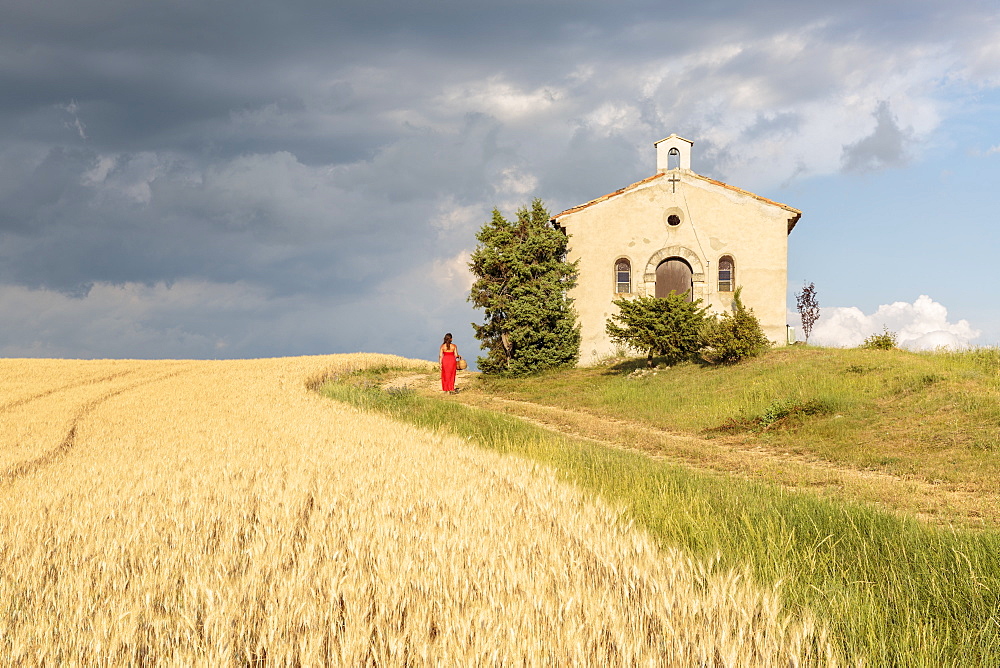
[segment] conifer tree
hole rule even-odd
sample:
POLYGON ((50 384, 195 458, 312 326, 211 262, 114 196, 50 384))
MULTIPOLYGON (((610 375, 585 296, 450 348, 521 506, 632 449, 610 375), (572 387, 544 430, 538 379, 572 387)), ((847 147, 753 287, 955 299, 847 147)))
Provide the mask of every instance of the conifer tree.
POLYGON ((471 258, 470 267, 476 278, 468 300, 484 311, 485 323, 472 325, 486 355, 478 358, 478 366, 485 373, 521 375, 549 368, 573 365, 579 359, 580 330, 568 291, 576 285, 577 272, 576 263, 567 262, 568 240, 565 234, 551 224, 549 214, 540 199, 535 198, 530 207, 522 207, 516 212, 517 220, 509 223, 496 208, 492 213, 492 219, 482 227, 477 236, 479 243, 471 258))
POLYGON ((665 357, 668 365, 683 361, 698 352, 704 346, 703 331, 706 321, 707 307, 701 307, 701 300, 688 301, 686 295, 672 292, 665 298, 649 297, 624 298, 613 301, 620 313, 611 317, 606 323, 606 330, 612 341, 647 354, 647 364, 652 367, 654 355, 665 357))
POLYGON ((734 293, 732 313, 726 312, 718 319, 711 321, 707 329, 706 342, 710 349, 704 356, 717 364, 734 364, 742 360, 759 355, 769 348, 771 344, 764 334, 759 322, 752 309, 748 309, 743 303, 741 297, 742 287, 738 287, 734 293))

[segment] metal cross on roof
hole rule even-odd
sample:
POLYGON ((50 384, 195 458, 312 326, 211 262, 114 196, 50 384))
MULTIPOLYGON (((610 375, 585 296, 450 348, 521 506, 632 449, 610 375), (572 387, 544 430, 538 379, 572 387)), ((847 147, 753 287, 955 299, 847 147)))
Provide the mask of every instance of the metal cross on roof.
POLYGON ((667 180, 672 184, 672 192, 676 194, 676 185, 680 180, 676 174, 672 174, 667 180))

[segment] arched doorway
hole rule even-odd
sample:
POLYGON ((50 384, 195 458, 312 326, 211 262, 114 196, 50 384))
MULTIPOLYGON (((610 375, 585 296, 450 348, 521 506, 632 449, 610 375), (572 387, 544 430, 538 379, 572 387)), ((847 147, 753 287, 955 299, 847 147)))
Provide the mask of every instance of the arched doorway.
POLYGON ((671 257, 661 262, 656 268, 655 291, 655 297, 661 298, 667 297, 672 290, 679 294, 687 292, 687 301, 693 301, 693 272, 689 263, 678 257, 671 257))

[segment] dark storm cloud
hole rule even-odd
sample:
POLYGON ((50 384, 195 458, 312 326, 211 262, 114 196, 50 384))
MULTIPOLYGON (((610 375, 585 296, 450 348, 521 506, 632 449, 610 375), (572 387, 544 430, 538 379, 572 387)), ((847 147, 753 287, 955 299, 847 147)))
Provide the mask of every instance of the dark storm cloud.
MULTIPOLYGON (((857 98, 867 115, 888 79, 899 90, 891 108, 898 114, 934 100, 906 87, 905 72, 934 60, 924 41, 947 45, 956 26, 976 25, 969 15, 926 2, 842 2, 825 9, 790 1, 667 4, 651 0, 617 3, 592 0, 391 2, 306 0, 280 3, 190 0, 6 1, 0 30, 0 311, 7 320, 36 301, 43 310, 6 331, 0 354, 121 354, 221 356, 321 352, 335 340, 342 350, 380 349, 415 354, 431 331, 460 328, 473 317, 464 299, 463 257, 493 205, 511 210, 540 194, 553 209, 572 206, 647 176, 655 168, 651 143, 674 131, 697 141, 696 170, 755 188, 826 170, 892 167, 900 163, 921 129, 884 111, 876 111, 876 128, 851 126, 858 111, 843 101, 857 98), (835 121, 846 129, 839 138, 828 131, 835 121)), ((978 44, 973 30, 962 34, 966 44, 978 44)))
POLYGON ((3 246, 1 275, 9 281, 62 290, 77 290, 80 285, 102 280, 113 283, 170 281, 182 276, 215 281, 263 281, 279 291, 356 291, 359 283, 370 279, 376 264, 356 261, 395 249, 384 245, 388 236, 412 251, 426 250, 420 225, 397 225, 405 215, 427 216, 425 211, 384 203, 375 216, 358 194, 342 189, 334 178, 298 162, 291 154, 252 155, 207 168, 153 154, 123 155, 103 161, 91 151, 55 149, 49 152, 22 180, 22 184, 0 202, 10 234, 3 246))
MULTIPOLYGON (((746 10, 737 4, 715 3, 666 7, 654 2, 617 3, 577 2, 518 3, 454 2, 404 3, 298 2, 269 5, 222 2, 67 2, 14 2, 0 30, 1 80, 5 94, 0 104, 6 127, 16 127, 18 137, 57 140, 54 124, 39 124, 38 112, 75 100, 93 143, 114 150, 165 148, 217 151, 278 150, 285 135, 271 133, 221 134, 217 131, 231 113, 252 112, 274 105, 287 110, 315 103, 325 95, 341 98, 323 104, 369 109, 400 99, 412 100, 412 89, 501 71, 530 86, 553 80, 553 74, 581 62, 636 63, 681 54, 704 44, 706 35, 722 45, 773 31, 776 15, 784 26, 817 21, 817 14, 798 3, 769 3, 746 10), (353 95, 347 77, 366 78, 365 66, 394 74, 381 95, 353 95)), ((789 79, 783 90, 824 82, 811 58, 780 64, 765 50, 750 48, 724 66, 735 79, 755 72, 789 79)), ((325 128, 301 127, 330 152, 350 160, 366 155, 362 146, 325 128)), ((847 30, 835 19, 861 4, 840 3, 836 12, 818 16, 827 23, 819 34, 835 40, 847 30)), ((392 137, 394 129, 365 114, 374 128, 362 133, 370 147, 392 137)), ((298 151, 320 159, 304 137, 287 136, 298 151)), ((879 6, 880 26, 895 15, 891 4, 879 6)), ((703 80, 712 68, 691 69, 688 81, 703 80)), ((863 33, 876 28, 865 20, 850 27, 863 33)), ((879 36, 883 44, 893 38, 890 33, 879 36)))

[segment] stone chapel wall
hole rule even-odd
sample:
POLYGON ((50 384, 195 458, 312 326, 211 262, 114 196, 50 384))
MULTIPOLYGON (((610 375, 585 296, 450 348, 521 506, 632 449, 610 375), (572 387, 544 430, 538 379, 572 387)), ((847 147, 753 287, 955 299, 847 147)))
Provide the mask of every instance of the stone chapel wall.
POLYGON ((718 291, 718 259, 727 254, 735 261, 735 286, 742 286, 744 303, 753 309, 769 339, 780 346, 786 342, 786 304, 788 219, 798 212, 685 170, 672 170, 602 201, 558 215, 557 221, 569 235, 569 260, 580 259, 579 283, 572 293, 582 329, 581 364, 591 364, 614 353, 614 347, 605 333, 605 323, 616 307, 611 302, 617 298, 615 263, 621 257, 630 261, 632 294, 652 296, 657 263, 670 257, 681 257, 692 267, 695 296, 718 313, 731 307, 732 293, 718 291))

